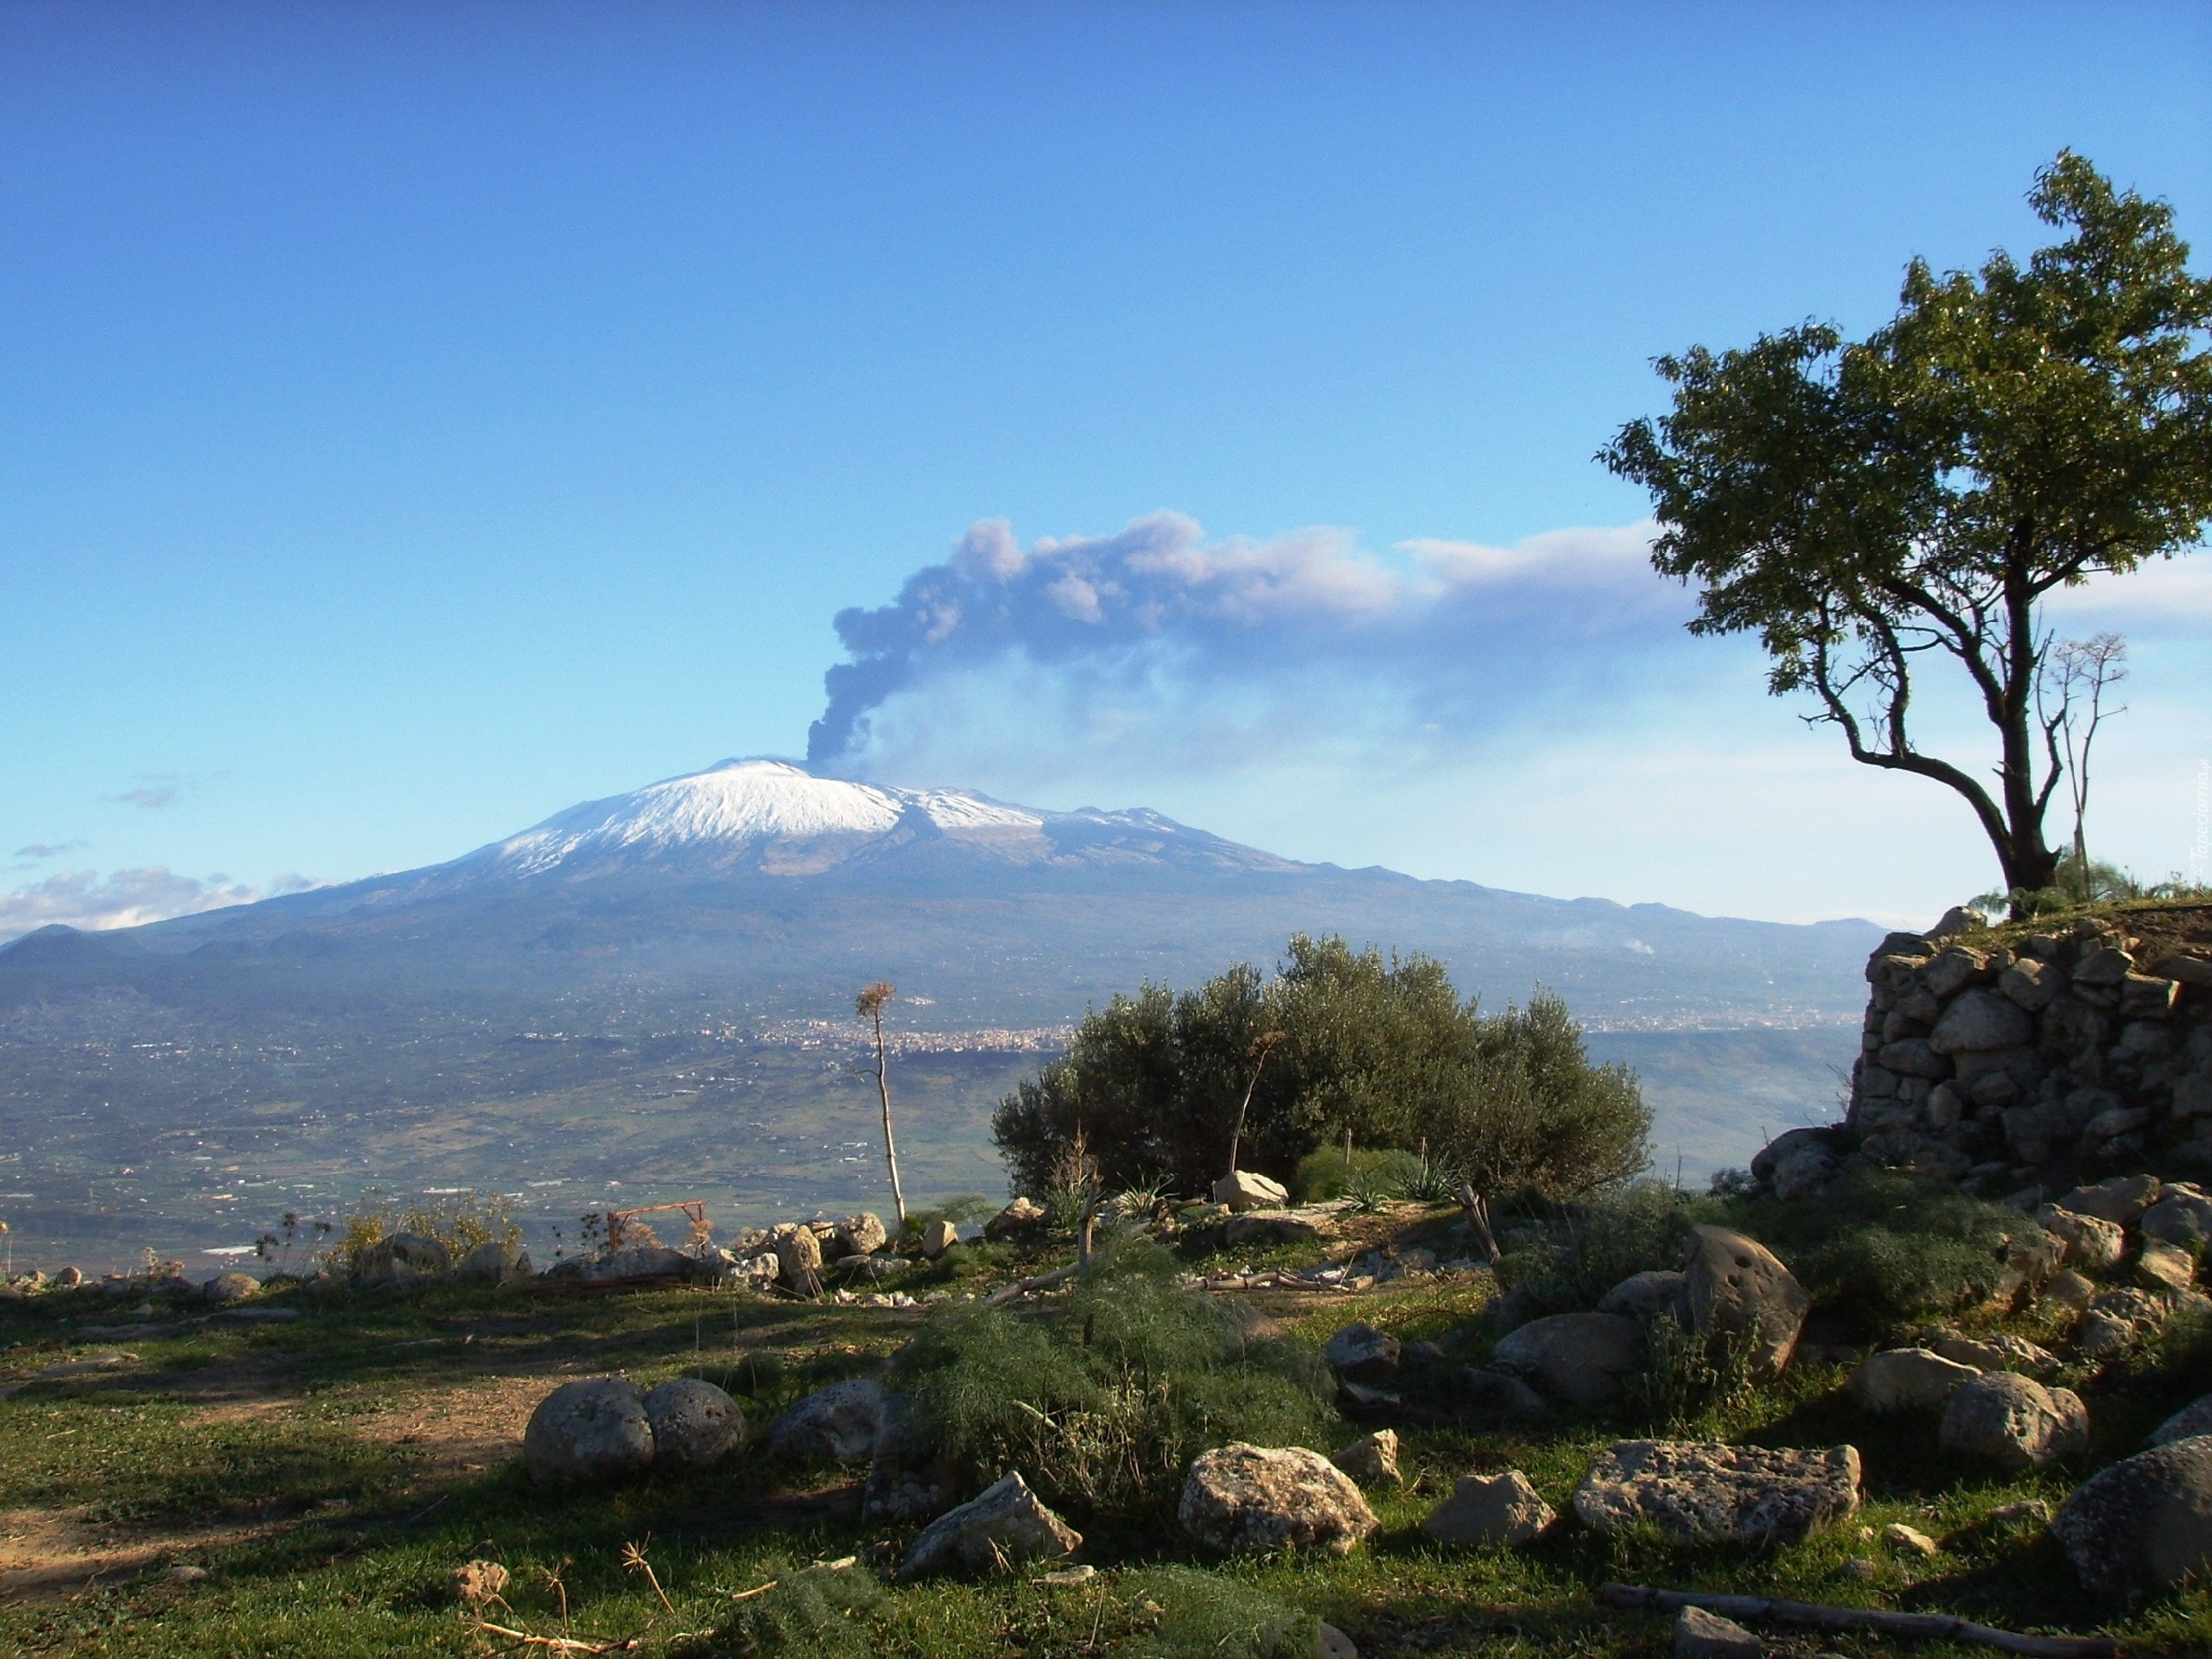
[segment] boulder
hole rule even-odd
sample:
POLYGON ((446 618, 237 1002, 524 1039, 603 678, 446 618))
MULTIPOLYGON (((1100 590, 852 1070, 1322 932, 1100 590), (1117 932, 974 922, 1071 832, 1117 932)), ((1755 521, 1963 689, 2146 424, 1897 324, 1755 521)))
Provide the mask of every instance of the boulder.
POLYGON ((2011 1370, 2041 1377, 2056 1370, 2059 1363, 2056 1357, 2034 1342, 2007 1332, 1980 1338, 1952 1332, 1937 1332, 1927 1338, 1923 1345, 1942 1357, 1981 1371, 2011 1370))
POLYGON ((1361 1485, 1402 1484, 1402 1477, 1398 1462, 1399 1443, 1396 1433, 1389 1429, 1383 1429, 1360 1437, 1338 1450, 1331 1460, 1361 1485))
POLYGON ((1010 1472, 977 1497, 939 1516, 916 1537, 899 1566, 899 1577, 912 1578, 943 1571, 979 1572, 1007 1565, 1065 1559, 1082 1544, 1082 1537, 1037 1498, 1018 1471, 1010 1472))
POLYGON ((1835 1157, 1835 1129, 1821 1127, 1802 1127, 1786 1130, 1765 1144, 1750 1160, 1749 1172, 1755 1181, 1771 1185, 1777 1169, 1784 1161, 1802 1152, 1814 1149, 1835 1157))
POLYGON ((939 1259, 959 1243, 957 1227, 950 1220, 939 1219, 929 1223, 923 1228, 920 1237, 920 1250, 925 1258, 933 1261, 939 1259))
POLYGON ((2141 1174, 2117 1177, 2094 1185, 2076 1187, 2056 1200, 2059 1208, 2124 1226, 2133 1223, 2162 1197, 2162 1184, 2155 1176, 2141 1174))
POLYGON ((1466 1367, 1459 1375, 1459 1391, 1475 1410, 1488 1414, 1513 1419, 1529 1420, 1548 1416, 1550 1409, 1545 1400, 1524 1382, 1507 1373, 1486 1368, 1466 1367))
POLYGON ((1635 1274, 1608 1290, 1597 1304, 1597 1310, 1643 1321, 1667 1314, 1685 1328, 1690 1323, 1685 1274, 1665 1270, 1648 1270, 1635 1274))
POLYGON ((1619 1396, 1623 1377, 1643 1368, 1647 1360, 1643 1333, 1636 1321, 1618 1314, 1591 1312, 1565 1313, 1529 1321, 1499 1339, 1491 1351, 1493 1363, 1536 1379, 1551 1395, 1577 1406, 1595 1408, 1619 1396))
POLYGON ((235 1270, 217 1274, 202 1287, 201 1294, 207 1300, 219 1306, 229 1306, 247 1300, 260 1294, 261 1283, 248 1274, 235 1270))
POLYGON ((885 1411, 885 1393, 880 1382, 865 1376, 829 1385, 797 1402, 772 1423, 763 1440, 768 1453, 787 1455, 809 1462, 849 1462, 871 1456, 885 1411))
POLYGON ((1847 1516, 1858 1508, 1861 1464, 1854 1446, 1781 1450, 1713 1443, 1627 1440, 1616 1443, 1596 1459, 1574 1494, 1573 1507, 1586 1525, 1600 1533, 1617 1534, 1649 1522, 1678 1541, 1696 1544, 1731 1541, 1758 1546, 1796 1543, 1820 1525, 1847 1516))
POLYGON ((1978 1459, 2011 1471, 2035 1467, 2087 1451, 2089 1420, 2081 1400, 2068 1389, 2047 1389, 2032 1379, 2012 1372, 1998 1371, 1985 1374, 1959 1387, 1948 1397, 1939 1432, 1939 1443, 1948 1452, 1978 1459))
POLYGON ((2066 1243, 2068 1261, 2076 1266, 2096 1271, 2118 1264, 2125 1249, 2124 1230, 2116 1223, 2065 1209, 2056 1204, 2043 1203, 2035 1213, 2039 1226, 2066 1243))
POLYGON ((624 1479, 642 1472, 655 1459, 653 1430, 643 1404, 644 1391, 625 1376, 603 1376, 563 1383, 541 1401, 530 1419, 524 1439, 524 1462, 531 1479, 541 1484, 595 1483, 624 1479))
POLYGON ((454 1270, 457 1277, 467 1281, 499 1285, 530 1275, 528 1255, 519 1253, 512 1244, 503 1239, 492 1239, 477 1245, 462 1259, 454 1270))
POLYGON ((1859 1408, 1878 1414, 1942 1411, 1955 1389, 1981 1375, 1981 1369, 1944 1357, 1927 1348, 1916 1347, 1872 1353, 1855 1369, 1846 1386, 1859 1408))
POLYGON ((2206 1394, 2176 1413, 2155 1427, 2147 1438, 2149 1444, 2156 1446, 2212 1433, 2212 1394, 2206 1394))
POLYGON ((743 1436, 744 1421, 741 1408, 723 1389, 699 1378, 680 1377, 659 1384, 645 1394, 641 1403, 652 1429, 656 1465, 685 1471, 708 1468, 728 1453, 743 1436))
POLYGON ((2043 1295, 2061 1305, 2078 1309, 2086 1308, 2097 1292, 2094 1282, 2071 1268, 2066 1268, 2053 1276, 2043 1287, 2043 1295))
POLYGON ((2024 958, 2010 965, 1999 976, 1997 987, 1999 992, 2031 1014, 2042 1011, 2066 984, 2064 973, 2052 964, 2024 958))
POLYGON ((2097 1362, 2123 1352, 2137 1340, 2140 1331, 2138 1323, 2092 1306, 2082 1314, 2069 1335, 2069 1344, 2078 1357, 2097 1362))
POLYGON ((451 1258, 447 1248, 435 1238, 409 1233, 397 1233, 381 1239, 360 1252, 353 1261, 351 1273, 357 1285, 367 1287, 408 1284, 421 1277, 442 1274, 450 1270, 451 1258))
POLYGON ((2184 1245, 2212 1237, 2212 1199, 2194 1185, 2170 1183, 2164 1187, 2158 1202, 2146 1209, 2139 1218, 2139 1229, 2147 1236, 2171 1244, 2184 1245))
POLYGON ((884 1247, 887 1241, 887 1233, 881 1217, 874 1212, 862 1212, 839 1221, 833 1235, 835 1254, 839 1257, 871 1255, 884 1247))
POLYGON ((559 1265, 563 1275, 584 1283, 602 1286, 667 1284, 691 1279, 708 1271, 701 1260, 672 1248, 657 1244, 639 1243, 626 1245, 588 1257, 571 1258, 559 1265))
POLYGON ((790 1290, 800 1295, 812 1295, 819 1290, 818 1271, 823 1263, 820 1241, 811 1230, 802 1225, 780 1229, 773 1240, 780 1281, 790 1290))
POLYGON ((1287 1188, 1271 1179, 1249 1171, 1233 1171, 1217 1181, 1213 1192, 1214 1202, 1226 1205, 1233 1211, 1284 1207, 1290 1198, 1287 1188))
POLYGON ((1793 1353, 1809 1306, 1808 1296, 1783 1264, 1760 1243, 1741 1234, 1713 1225, 1696 1226, 1686 1269, 1686 1290, 1694 1328, 1700 1333, 1721 1332, 1745 1342, 1753 1375, 1770 1380, 1782 1373, 1793 1353))
POLYGON ((1402 1348, 1398 1338, 1365 1324, 1355 1324, 1336 1332, 1325 1344, 1322 1354, 1342 1380, 1372 1384, 1387 1381, 1397 1372, 1402 1348))
POLYGON ((1840 1159, 1832 1149, 1821 1146, 1805 1146, 1777 1161, 1770 1181, 1776 1196, 1786 1201, 1815 1196, 1825 1190, 1840 1169, 1840 1159))
POLYGON ((1926 1041, 1937 1054, 1950 1056, 1963 1052, 2010 1049, 2034 1043, 2037 1034, 2034 1021, 2017 1002, 1986 988, 1967 988, 1950 1001, 1926 1041))
POLYGON ((2146 1238, 2141 1244, 2134 1267, 2139 1281, 2150 1288, 2176 1292, 2186 1291, 2195 1280, 2196 1259, 2186 1249, 2154 1238, 2146 1238))
POLYGON ((1319 1454, 1304 1448, 1263 1449, 1241 1442, 1202 1453, 1191 1466, 1177 1509, 1183 1530, 1201 1545, 1216 1551, 1275 1550, 1287 1545, 1318 1549, 1334 1555, 1345 1555, 1377 1528, 1378 1522, 1351 1479, 1319 1454))
POLYGON ((1288 1210, 1259 1209, 1230 1215, 1224 1227, 1224 1242, 1232 1247, 1251 1244, 1307 1243, 1318 1240, 1322 1235, 1314 1220, 1288 1210))
POLYGON ((2085 1586, 2095 1593, 2117 1599, 2136 1591, 2156 1592, 2212 1570, 2212 1435, 2173 1440, 2111 1465, 2077 1487, 2050 1522, 2050 1532, 2057 1538, 2085 1586))
POLYGON ((983 1226, 985 1239, 995 1242, 1033 1230, 1046 1224, 1047 1214, 1044 1208, 1026 1197, 1016 1196, 983 1226))
POLYGON ((1557 1516, 1520 1471, 1511 1470, 1493 1477, 1470 1475, 1458 1478, 1453 1493, 1438 1504, 1421 1523, 1421 1534, 1436 1542, 1467 1545, 1496 1544, 1516 1545, 1530 1541, 1553 1525, 1557 1516))
POLYGON ((1989 958, 1981 953, 1961 947, 1952 947, 1941 951, 1923 972, 1923 981, 1929 991, 1938 1000, 1949 999, 1971 985, 1985 983, 1996 976, 1989 958))
POLYGON ((1692 1605, 1680 1609, 1674 1630, 1674 1652, 1684 1659, 1760 1659, 1764 1650, 1761 1639, 1748 1630, 1719 1614, 1692 1605))

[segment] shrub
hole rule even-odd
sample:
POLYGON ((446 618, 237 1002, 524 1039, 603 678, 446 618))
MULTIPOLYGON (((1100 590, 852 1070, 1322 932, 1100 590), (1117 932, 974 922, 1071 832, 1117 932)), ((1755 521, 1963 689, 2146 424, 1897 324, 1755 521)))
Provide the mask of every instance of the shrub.
POLYGON ((1643 1322, 1649 1364, 1624 1380, 1624 1400, 1630 1415, 1665 1433, 1676 1433, 1707 1414, 1741 1398, 1751 1390, 1753 1376, 1748 1348, 1740 1338, 1726 1331, 1699 1333, 1687 1329, 1673 1316, 1663 1314, 1643 1322))
POLYGON ((1033 1313, 966 1306, 944 1312, 900 1357, 899 1386, 911 1395, 916 1431, 926 1448, 982 1484, 1017 1467, 1048 1503, 1083 1514, 1136 1516, 1173 1504, 1189 1460, 1204 1448, 1240 1438, 1277 1445, 1310 1440, 1323 1427, 1330 1390, 1324 1366, 1308 1344, 1243 1342, 1231 1308, 1173 1284, 1172 1257, 1142 1240, 1116 1238, 1094 1257, 1094 1275, 1062 1305, 1033 1313))
POLYGON ((1506 1230, 1503 1255, 1496 1268, 1501 1283, 1529 1303, 1557 1309, 1591 1308, 1611 1288, 1637 1272, 1658 1269, 1679 1270, 1687 1257, 1693 1224, 1713 1212, 1714 1207, 1657 1181, 1638 1181, 1619 1190, 1506 1230))
POLYGON ((1341 1147, 1322 1147, 1308 1154, 1298 1166, 1291 1185, 1304 1202, 1316 1202, 1344 1197, 1357 1184, 1395 1196, 1403 1196, 1421 1173, 1423 1161, 1418 1155, 1398 1148, 1355 1149, 1348 1164, 1341 1147))
POLYGON ((765 1656, 803 1656, 809 1659, 868 1659, 876 1652, 866 1616, 885 1601, 884 1589, 874 1573, 861 1568, 833 1570, 810 1566, 779 1551, 764 1559, 759 1568, 776 1587, 744 1603, 715 1634, 715 1649, 765 1656))
POLYGON ((1738 1207, 1736 1224, 1781 1255, 1817 1306, 1881 1325, 1955 1310, 1994 1294, 2005 1277, 2005 1241, 2028 1225, 2019 1212, 1963 1194, 1949 1183, 1892 1171, 1868 1169, 1851 1172, 1818 1198, 1761 1199, 1738 1207))
POLYGON ((1241 964, 1187 993, 1151 984, 1086 1016, 1065 1055, 1000 1103, 992 1132, 1018 1191, 1044 1193, 1064 1183, 1079 1143, 1106 1192, 1159 1182, 1175 1192, 1205 1192, 1225 1169, 1240 1107, 1250 1090, 1238 1162, 1280 1179, 1292 1179, 1307 1149, 1351 1136, 1363 1148, 1433 1148, 1437 1160, 1491 1194, 1528 1186, 1557 1198, 1586 1193, 1632 1177, 1646 1166, 1649 1115, 1630 1071, 1592 1065, 1563 1003, 1546 992, 1492 1017, 1460 1001, 1441 964, 1422 956, 1391 959, 1352 950, 1340 939, 1295 937, 1274 980, 1241 964))
POLYGON ((367 1198, 339 1226, 337 1242, 328 1251, 328 1264, 334 1272, 346 1272, 364 1251, 397 1232, 436 1238, 457 1262, 480 1245, 497 1239, 518 1250, 523 1236, 505 1195, 473 1192, 414 1199, 400 1209, 389 1197, 367 1198))

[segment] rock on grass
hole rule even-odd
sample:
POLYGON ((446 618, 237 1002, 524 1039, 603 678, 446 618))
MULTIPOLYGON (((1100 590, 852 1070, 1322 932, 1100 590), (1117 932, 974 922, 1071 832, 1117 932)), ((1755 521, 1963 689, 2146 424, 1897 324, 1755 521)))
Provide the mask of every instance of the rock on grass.
POLYGON ((1223 1553, 1278 1548, 1288 1545, 1346 1555, 1379 1524, 1352 1479, 1319 1454, 1304 1447, 1270 1449, 1236 1442, 1198 1456, 1189 1471, 1177 1511, 1183 1529, 1197 1543, 1223 1553))

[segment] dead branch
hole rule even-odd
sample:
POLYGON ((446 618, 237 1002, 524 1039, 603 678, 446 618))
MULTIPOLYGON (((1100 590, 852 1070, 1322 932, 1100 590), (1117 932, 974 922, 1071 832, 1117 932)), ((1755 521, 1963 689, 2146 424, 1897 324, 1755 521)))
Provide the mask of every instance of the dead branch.
POLYGON ((470 1621, 474 1628, 531 1646, 554 1651, 600 1655, 637 1650, 642 1644, 641 1640, 635 1637, 601 1643, 567 1637, 543 1637, 476 1618, 470 1621))
MULTIPOLYGON (((801 1574, 818 1571, 840 1571, 852 1568, 858 1564, 858 1556, 848 1556, 836 1560, 815 1562, 799 1571, 801 1574)), ((734 1602, 746 1600, 765 1594, 779 1586, 785 1580, 774 1580, 743 1592, 729 1592, 729 1599, 734 1602)))
POLYGON ((1001 1306, 1029 1293, 1045 1288, 1065 1280, 1077 1272, 1082 1264, 1076 1262, 1007 1286, 988 1297, 982 1305, 988 1308, 1001 1306))
POLYGON ((1490 1263, 1495 1266, 1502 1254, 1490 1224, 1485 1199, 1474 1192, 1471 1184, 1462 1184, 1458 1194, 1458 1200, 1465 1213, 1465 1224, 1490 1263))
POLYGON ((2118 1643, 2107 1637, 2042 1637, 2003 1630, 1952 1616, 1853 1608, 1762 1597, 1675 1591, 1609 1582, 1599 1590, 1597 1599, 1604 1605, 1628 1609, 1674 1612, 1690 1605, 1729 1617, 1830 1630, 1865 1630, 1907 1639, 1956 1641, 1987 1646, 2035 1659, 2117 1659, 2118 1643))

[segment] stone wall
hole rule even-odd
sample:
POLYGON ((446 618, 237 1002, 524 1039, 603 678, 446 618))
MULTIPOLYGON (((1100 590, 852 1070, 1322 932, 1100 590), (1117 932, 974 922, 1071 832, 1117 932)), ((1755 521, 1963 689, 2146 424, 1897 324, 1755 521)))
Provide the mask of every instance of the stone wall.
POLYGON ((2145 906, 2058 925, 1986 927, 1969 913, 1954 912, 1932 935, 1891 934, 1867 963, 1870 997, 1844 1125, 1789 1132, 1753 1160, 1752 1175, 1786 1198, 1821 1188, 1844 1163, 1873 1163, 1942 1176, 1985 1196, 2035 1200, 2116 1173, 2145 1171, 2177 1178, 2212 1174, 2212 906, 2145 906))

